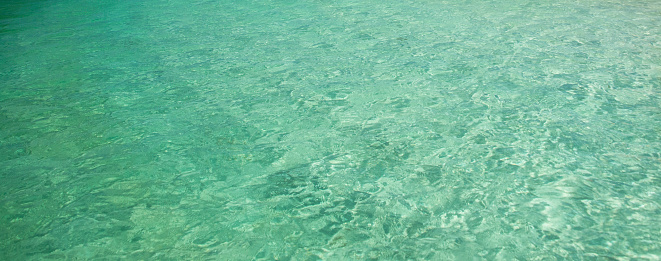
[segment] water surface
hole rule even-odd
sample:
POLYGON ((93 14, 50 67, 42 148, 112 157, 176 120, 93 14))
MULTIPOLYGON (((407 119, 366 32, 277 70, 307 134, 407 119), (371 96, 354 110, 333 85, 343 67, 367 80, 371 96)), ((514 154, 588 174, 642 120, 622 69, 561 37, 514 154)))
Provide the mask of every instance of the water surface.
POLYGON ((0 10, 0 260, 94 259, 215 260, 598 260, 661 259, 661 5, 658 1, 568 0, 460 1, 411 0, 261 1, 161 0, 127 1, 46 0, 4 2, 0 10))

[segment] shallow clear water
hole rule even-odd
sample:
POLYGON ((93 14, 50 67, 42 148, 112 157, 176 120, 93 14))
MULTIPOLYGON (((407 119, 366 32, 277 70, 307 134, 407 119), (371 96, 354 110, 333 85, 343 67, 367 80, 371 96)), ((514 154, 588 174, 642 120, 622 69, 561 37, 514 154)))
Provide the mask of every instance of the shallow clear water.
POLYGON ((389 0, 277 1, 146 0, 142 1, 16 0, 0 3, 0 260, 40 259, 277 260, 449 260, 660 259, 661 253, 661 5, 657 0, 393 1, 389 0))

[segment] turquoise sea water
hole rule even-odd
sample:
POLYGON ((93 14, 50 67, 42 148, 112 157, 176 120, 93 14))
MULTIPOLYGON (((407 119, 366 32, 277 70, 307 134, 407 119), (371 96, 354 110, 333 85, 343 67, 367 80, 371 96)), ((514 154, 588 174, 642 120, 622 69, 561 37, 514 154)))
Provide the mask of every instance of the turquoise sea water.
POLYGON ((259 1, 165 0, 119 1, 60 0, 27 1, 11 0, 0 3, 0 259, 7 260, 435 260, 657 260, 661 259, 661 4, 658 0, 511 0, 411 0, 259 1))

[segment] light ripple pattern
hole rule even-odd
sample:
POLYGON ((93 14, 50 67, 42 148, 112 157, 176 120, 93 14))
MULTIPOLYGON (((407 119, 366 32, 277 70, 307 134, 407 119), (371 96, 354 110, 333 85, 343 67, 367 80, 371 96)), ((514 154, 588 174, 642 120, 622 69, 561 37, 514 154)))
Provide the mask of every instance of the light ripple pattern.
POLYGON ((7 0, 0 4, 0 260, 589 260, 660 260, 661 256, 661 6, 657 0, 511 0, 438 0, 232 1, 198 0, 91 1, 81 0, 7 0))

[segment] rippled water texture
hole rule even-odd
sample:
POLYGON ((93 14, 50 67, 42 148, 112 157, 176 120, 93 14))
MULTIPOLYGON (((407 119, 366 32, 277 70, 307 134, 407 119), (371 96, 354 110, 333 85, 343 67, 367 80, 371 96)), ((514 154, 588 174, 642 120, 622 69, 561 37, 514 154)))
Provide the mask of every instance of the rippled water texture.
POLYGON ((5 1, 0 6, 0 260, 94 259, 213 260, 630 260, 661 259, 661 2, 654 0, 511 0, 421 0, 247 1, 175 0, 115 1, 63 0, 5 1))

